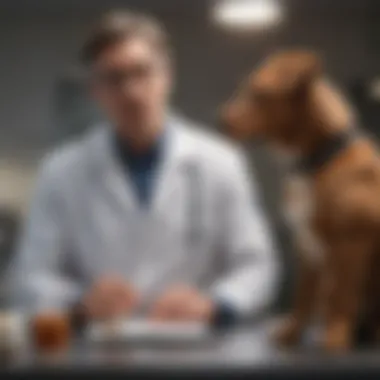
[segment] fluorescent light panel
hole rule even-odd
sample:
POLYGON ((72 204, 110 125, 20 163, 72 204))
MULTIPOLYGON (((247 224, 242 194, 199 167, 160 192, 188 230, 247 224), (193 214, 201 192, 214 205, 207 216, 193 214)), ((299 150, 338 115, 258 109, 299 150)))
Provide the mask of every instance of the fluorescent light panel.
POLYGON ((216 22, 226 27, 241 28, 259 28, 271 26, 277 24, 281 21, 283 15, 282 10, 278 2, 274 0, 224 0, 217 3, 215 7, 213 16, 216 22))

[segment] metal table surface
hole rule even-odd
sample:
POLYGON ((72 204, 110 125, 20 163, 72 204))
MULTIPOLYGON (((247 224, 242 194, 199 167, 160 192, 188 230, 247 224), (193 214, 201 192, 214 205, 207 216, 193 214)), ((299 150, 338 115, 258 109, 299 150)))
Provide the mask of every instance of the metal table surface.
POLYGON ((84 373, 103 374, 109 376, 117 372, 136 375, 141 374, 154 376, 165 371, 165 376, 182 374, 207 373, 214 372, 225 376, 247 371, 256 374, 256 378, 290 378, 305 378, 318 373, 323 377, 344 374, 346 379, 362 377, 367 378, 370 374, 376 378, 380 379, 380 352, 372 351, 365 351, 342 355, 324 355, 310 348, 292 352, 279 351, 271 344, 267 325, 261 324, 254 327, 241 328, 205 341, 189 344, 165 344, 147 345, 126 344, 111 346, 91 345, 80 339, 75 342, 70 350, 62 356, 53 358, 44 358, 34 354, 32 350, 26 352, 0 372, 1 379, 6 375, 12 375, 44 373, 65 374, 70 375, 84 373))

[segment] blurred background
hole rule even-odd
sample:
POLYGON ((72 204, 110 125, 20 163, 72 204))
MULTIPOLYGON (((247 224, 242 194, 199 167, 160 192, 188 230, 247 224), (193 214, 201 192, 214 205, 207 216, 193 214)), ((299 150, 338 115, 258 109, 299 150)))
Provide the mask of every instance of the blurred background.
MULTIPOLYGON (((375 0, 257 0, 261 4, 250 13, 246 9, 218 9, 223 0, 36 0, 0 0, 0 278, 14 249, 23 215, 26 211, 39 161, 44 154, 54 146, 79 134, 98 118, 96 111, 86 97, 81 81, 77 55, 88 29, 99 14, 108 9, 124 7, 148 11, 161 19, 171 34, 176 54, 178 83, 173 106, 186 115, 215 129, 217 109, 254 65, 266 55, 280 48, 301 47, 316 49, 325 57, 326 71, 347 93, 360 112, 363 126, 377 136, 380 123, 380 2, 375 0)), ((264 150, 258 149, 248 152, 252 157, 252 163, 262 186, 262 196, 279 243, 280 250, 286 270, 277 308, 285 308, 288 303, 294 268, 288 234, 281 220, 278 204, 280 173, 264 150)))

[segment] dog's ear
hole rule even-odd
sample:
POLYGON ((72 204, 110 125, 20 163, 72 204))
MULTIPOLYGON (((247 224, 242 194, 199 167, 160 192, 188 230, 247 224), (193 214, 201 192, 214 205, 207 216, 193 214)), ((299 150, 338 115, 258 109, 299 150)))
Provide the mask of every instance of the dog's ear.
POLYGON ((314 80, 319 77, 322 73, 322 61, 320 56, 315 53, 304 53, 299 55, 297 59, 299 61, 298 65, 299 75, 299 84, 302 85, 302 84, 306 85, 314 80))
POLYGON ((317 54, 312 52, 301 52, 294 55, 290 76, 289 78, 291 82, 291 92, 295 95, 304 95, 315 81, 319 77, 321 76, 323 70, 321 57, 317 54))

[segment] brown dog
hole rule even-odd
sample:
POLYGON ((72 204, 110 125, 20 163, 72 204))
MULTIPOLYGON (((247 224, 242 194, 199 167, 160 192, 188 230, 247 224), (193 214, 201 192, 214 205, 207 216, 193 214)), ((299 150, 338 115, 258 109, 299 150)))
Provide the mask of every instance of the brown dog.
POLYGON ((276 151, 285 154, 301 167, 295 176, 288 176, 289 182, 285 194, 287 202, 288 217, 295 226, 296 243, 299 253, 299 273, 294 306, 291 314, 283 323, 277 337, 282 344, 297 344, 306 325, 318 314, 322 316, 323 326, 322 346, 327 350, 343 350, 352 347, 354 331, 360 320, 364 319, 379 334, 380 318, 380 161, 376 149, 369 139, 353 133, 357 130, 352 109, 339 93, 323 78, 322 67, 319 57, 310 52, 298 51, 289 51, 274 55, 250 75, 243 87, 226 105, 223 111, 223 118, 230 135, 242 140, 253 138, 263 139, 276 151))

